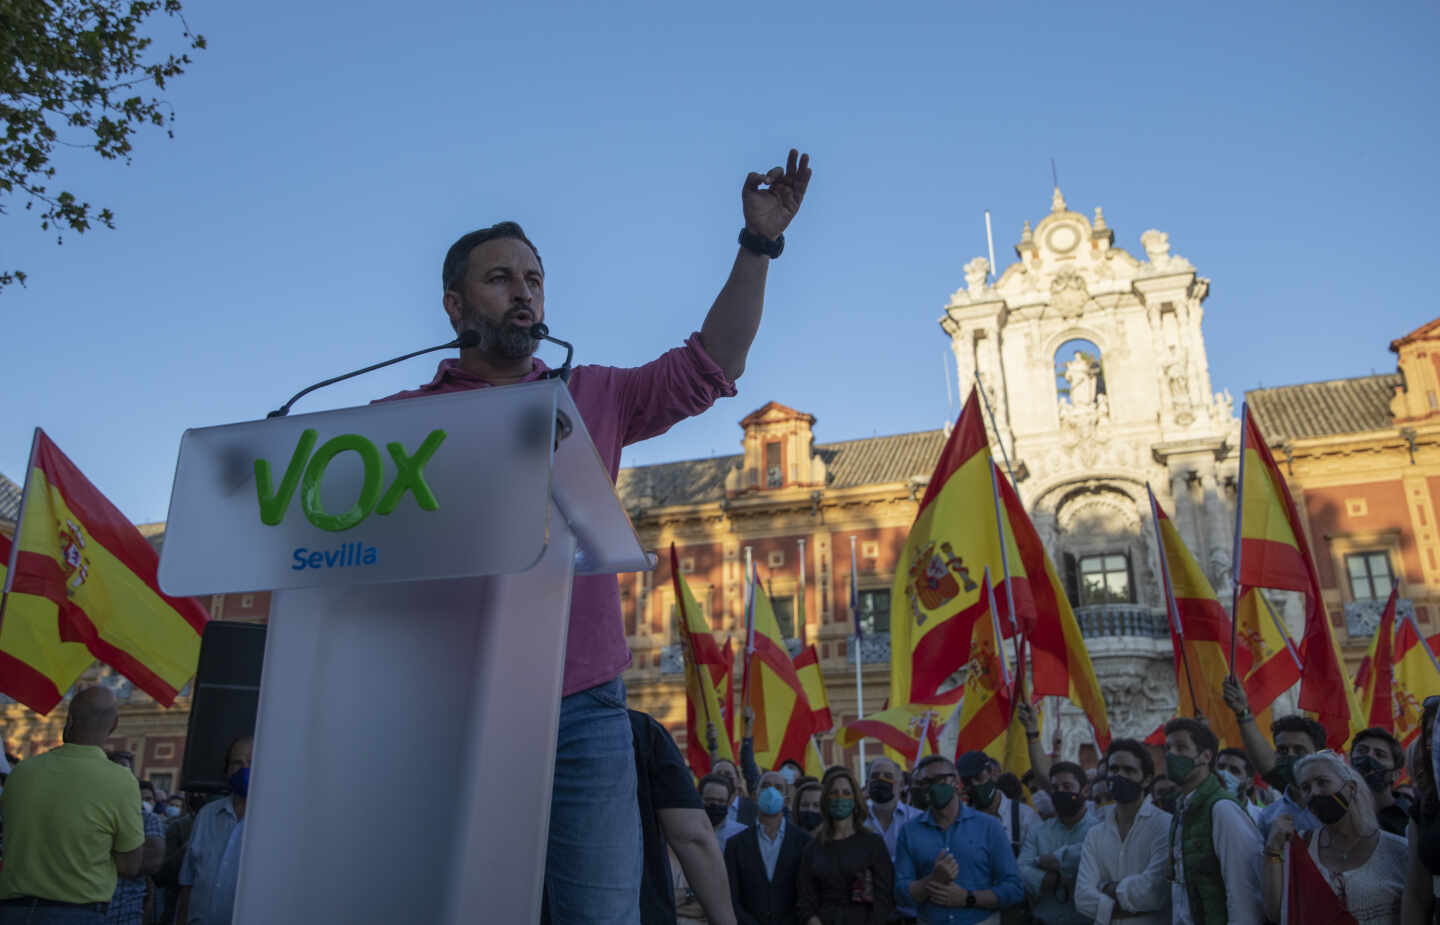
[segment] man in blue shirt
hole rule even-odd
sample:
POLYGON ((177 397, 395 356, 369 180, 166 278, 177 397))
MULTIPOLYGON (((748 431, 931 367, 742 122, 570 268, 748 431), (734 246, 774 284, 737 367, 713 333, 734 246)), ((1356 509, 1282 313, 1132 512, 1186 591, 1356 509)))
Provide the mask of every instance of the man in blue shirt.
POLYGON ((916 906, 919 921, 936 925, 977 925, 997 910, 1021 903, 1024 890, 1007 835, 998 820, 964 805, 957 795, 959 780, 954 763, 941 756, 927 756, 916 768, 913 788, 924 790, 930 809, 920 818, 903 825, 896 845, 896 897, 916 906))

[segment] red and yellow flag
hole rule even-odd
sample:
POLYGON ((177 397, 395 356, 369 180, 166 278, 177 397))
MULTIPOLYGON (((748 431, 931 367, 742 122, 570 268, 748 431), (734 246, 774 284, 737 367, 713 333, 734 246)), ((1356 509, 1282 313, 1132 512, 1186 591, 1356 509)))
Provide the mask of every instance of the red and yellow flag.
POLYGON ((718 681, 728 673, 723 654, 705 618, 680 572, 676 548, 672 542, 670 552, 671 573, 679 619, 680 641, 685 664, 687 697, 686 708, 687 758, 692 770, 701 775, 709 773, 711 765, 707 745, 707 726, 714 725, 717 741, 717 757, 735 761, 736 756, 730 736, 725 728, 718 681))
POLYGON ((1394 734, 1393 683, 1394 662, 1392 656, 1396 603, 1398 588, 1398 584, 1392 588, 1367 656, 1368 670, 1364 672, 1364 684, 1360 686, 1360 711, 1361 723, 1367 727, 1380 727, 1394 734))
MULTIPOLYGON (((17 552, 10 590, 20 598, 40 598, 56 609, 59 639, 82 643, 92 656, 113 667, 162 705, 171 706, 178 691, 194 676, 207 613, 196 600, 165 595, 157 584, 158 556, 144 537, 45 435, 37 428, 16 542, 17 552)), ((19 612, 30 612, 42 622, 49 619, 49 608, 27 599, 19 612)), ((53 684, 66 680, 44 665, 28 663, 53 684)), ((40 685, 40 679, 32 674, 29 681, 40 685)), ((42 683, 37 691, 48 692, 48 685, 42 683)), ((22 627, 29 622, 23 615, 18 620, 22 627)), ((49 627, 39 631, 49 640, 49 627)), ((17 615, 6 613, 7 623, 17 615)))
MULTIPOLYGON (((995 479, 1007 518, 1007 532, 1018 548, 1024 573, 1029 576, 1026 593, 1017 593, 1017 606, 1028 600, 1032 615, 1028 620, 1028 636, 1033 677, 1033 696, 1063 696, 1084 711, 1091 723, 1096 740, 1102 750, 1108 749, 1111 738, 1105 701, 1076 618, 1060 578, 1014 488, 996 469, 995 479)), ((1019 621, 1024 632, 1028 618, 1020 616, 1019 621)), ((1004 617, 1000 622, 1004 633, 1004 617)))
POLYGON ((940 732, 956 709, 955 701, 962 689, 941 696, 940 702, 925 703, 915 702, 885 709, 853 721, 842 727, 839 739, 843 747, 854 747, 864 738, 877 739, 884 747, 885 754, 903 768, 911 767, 924 754, 938 754, 940 732), (922 735, 925 750, 922 754, 922 735))
POLYGON ((1437 665, 1433 652, 1417 630, 1413 617, 1401 620, 1394 641, 1394 649, 1392 689, 1393 733, 1407 748, 1419 734, 1423 698, 1440 690, 1440 669, 1437 665))
MULTIPOLYGON (((0 691, 38 713, 45 714, 55 707, 83 672, 95 660, 85 644, 62 638, 58 605, 47 597, 15 591, 0 596, 0 691)), ((12 540, 0 534, 0 588, 4 585, 13 550, 12 540)))
POLYGON ((1249 588, 1241 594, 1236 612, 1237 650, 1236 674, 1243 679, 1248 701, 1262 731, 1269 737, 1269 724, 1266 713, 1278 696, 1299 681, 1301 673, 1291 641, 1276 616, 1268 600, 1259 588, 1249 588))
POLYGON ((1181 716, 1203 715, 1224 746, 1244 748, 1235 715, 1224 702, 1221 684, 1231 671, 1227 651, 1231 635, 1231 622, 1200 566, 1186 546, 1176 527, 1150 491, 1149 498, 1163 557, 1161 562, 1170 621, 1181 716))
MULTIPOLYGON (((944 680, 968 662, 972 629, 987 607, 980 594, 981 577, 988 566, 992 576, 1004 575, 992 477, 993 465, 977 394, 973 390, 941 454, 898 562, 891 596, 891 689, 888 701, 893 707, 932 700, 944 680)), ((1005 532, 1011 581, 994 589, 1004 609, 1004 595, 1014 590, 1017 619, 1034 612, 1024 566, 1011 529, 1005 532)))
POLYGON ((1241 537, 1241 558, 1235 579, 1244 588, 1255 587, 1300 591, 1307 596, 1307 609, 1300 653, 1304 666, 1299 699, 1299 708, 1313 712, 1326 729, 1329 747, 1342 750, 1354 730, 1351 725, 1360 715, 1337 648, 1302 523, 1289 489, 1246 405, 1243 413, 1242 506, 1238 513, 1241 537))
POLYGON ((754 651, 751 657, 749 703, 755 714, 753 730, 756 763, 761 767, 774 768, 791 759, 803 766, 813 729, 811 707, 806 697, 804 688, 786 648, 770 599, 756 579, 753 586, 754 626, 754 651))
POLYGON ((811 710, 811 723, 813 732, 818 733, 830 730, 834 726, 827 694, 820 668, 818 650, 812 643, 795 656, 793 662, 811 710))
MULTIPOLYGON (((1006 735, 1013 717, 1015 680, 1008 670, 1001 646, 1002 639, 997 615, 988 606, 981 618, 975 621, 969 650, 970 654, 958 722, 956 756, 974 750, 989 751, 998 745, 999 754, 991 756, 999 760, 1003 757, 1006 735)), ((986 586, 983 597, 993 601, 986 586)))

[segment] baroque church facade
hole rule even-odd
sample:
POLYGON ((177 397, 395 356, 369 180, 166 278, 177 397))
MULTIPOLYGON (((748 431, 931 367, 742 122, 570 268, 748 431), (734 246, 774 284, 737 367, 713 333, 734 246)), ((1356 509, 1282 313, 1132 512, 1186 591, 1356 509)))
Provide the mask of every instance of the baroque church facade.
MULTIPOLYGON (((978 381, 995 416, 991 434, 1066 585, 1107 702, 1113 734, 1143 737, 1175 712, 1177 690, 1146 486, 1152 488, 1228 607, 1240 426, 1230 395, 1212 389, 1201 322, 1210 283, 1154 229, 1140 235, 1143 256, 1118 248, 1099 208, 1092 218, 1070 210, 1057 189, 1047 215, 1021 230, 1015 261, 996 277, 983 257, 964 266, 965 283, 946 303, 938 325, 953 349, 961 395, 978 381)), ((678 566, 713 630, 739 654, 744 634, 745 562, 754 561, 792 651, 815 646, 837 728, 816 741, 826 762, 857 760, 835 741, 840 725, 881 708, 888 692, 890 595, 910 524, 948 434, 942 429, 829 443, 818 442, 814 416, 772 400, 741 420, 741 453, 622 469, 615 487, 645 547, 661 553, 655 571, 619 575, 625 633, 634 657, 625 675, 631 706, 653 714, 685 745, 685 694, 668 549, 675 544, 678 566), (851 595, 852 563, 864 640, 859 647, 864 703, 857 698, 851 595)), ((1332 622, 1351 665, 1365 654, 1379 604, 1395 584, 1425 636, 1440 630, 1440 352, 1440 320, 1393 342, 1398 373, 1256 390, 1246 395, 1287 474, 1309 530, 1332 622)), ((120 727, 110 745, 134 752, 139 772, 167 787, 178 785, 190 692, 166 711, 107 668, 95 666, 82 681, 109 683, 120 697, 120 727)), ((11 753, 26 757, 58 744, 65 706, 39 718, 14 702, 0 702, 0 735, 11 753)), ((1046 709, 1046 741, 1064 756, 1092 765, 1098 756, 1084 716, 1063 702, 1046 709)), ((218 595, 205 602, 213 619, 268 620, 268 593, 218 595)), ((18 488, 0 476, 0 532, 12 535, 18 488)), ((163 524, 141 527, 158 546, 163 524)), ((1284 615, 1298 636, 1298 607, 1284 615)))

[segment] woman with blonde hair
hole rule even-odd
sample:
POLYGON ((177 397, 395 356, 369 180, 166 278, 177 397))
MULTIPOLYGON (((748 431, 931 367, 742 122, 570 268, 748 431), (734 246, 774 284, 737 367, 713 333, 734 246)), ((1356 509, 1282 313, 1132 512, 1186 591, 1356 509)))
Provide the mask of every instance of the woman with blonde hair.
POLYGON ((798 873, 797 892, 797 918, 801 925, 883 925, 894 916, 894 870, 883 838, 865 828, 868 809, 863 799, 856 799, 859 789, 851 772, 844 768, 828 771, 821 787, 820 809, 823 820, 814 839, 804 848, 798 873))
MULTIPOLYGON (((1361 776, 1334 752, 1327 750, 1303 757, 1295 766, 1295 780, 1309 810, 1323 825, 1302 838, 1310 856, 1341 903, 1360 925, 1399 925, 1402 905, 1408 849, 1404 840, 1380 829, 1372 793, 1361 776)), ((1292 817, 1283 814, 1275 818, 1266 844, 1263 884, 1266 915, 1271 921, 1279 921, 1285 889, 1285 851, 1295 831, 1292 817)))
POLYGON ((1424 700, 1420 728, 1421 732, 1410 748, 1408 766, 1417 794, 1407 829, 1409 852, 1406 890, 1403 908, 1403 925, 1440 925, 1440 790, 1435 779, 1432 748, 1437 714, 1440 710, 1440 696, 1431 695, 1424 700))

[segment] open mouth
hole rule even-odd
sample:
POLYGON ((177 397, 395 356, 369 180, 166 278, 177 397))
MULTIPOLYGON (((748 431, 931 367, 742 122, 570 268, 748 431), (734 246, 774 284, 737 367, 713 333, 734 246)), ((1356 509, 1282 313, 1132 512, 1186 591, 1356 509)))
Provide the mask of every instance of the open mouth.
POLYGON ((523 327, 531 327, 535 322, 535 318, 534 313, 527 309, 522 309, 509 312, 505 317, 505 322, 523 327))

